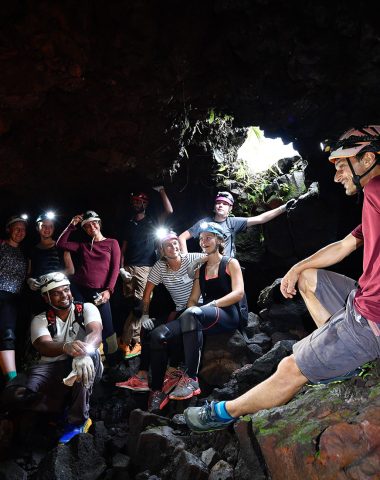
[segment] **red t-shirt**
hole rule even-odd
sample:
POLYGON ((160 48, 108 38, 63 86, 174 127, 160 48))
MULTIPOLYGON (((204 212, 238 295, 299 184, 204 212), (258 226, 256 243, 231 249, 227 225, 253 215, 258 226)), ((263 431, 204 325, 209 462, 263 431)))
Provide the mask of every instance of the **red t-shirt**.
POLYGON ((358 312, 364 317, 377 323, 380 323, 380 176, 376 176, 364 187, 364 199, 362 213, 362 223, 351 232, 353 236, 364 241, 363 262, 363 272, 359 280, 359 287, 354 300, 354 305, 358 312))

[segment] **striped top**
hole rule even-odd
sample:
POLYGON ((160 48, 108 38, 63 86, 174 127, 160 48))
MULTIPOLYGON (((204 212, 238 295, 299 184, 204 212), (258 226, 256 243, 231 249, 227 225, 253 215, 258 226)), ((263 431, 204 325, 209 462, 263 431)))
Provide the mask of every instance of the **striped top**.
POLYGON ((193 280, 188 276, 187 271, 188 266, 195 260, 204 256, 202 253, 188 253, 186 254, 180 254, 181 258, 181 265, 178 271, 171 270, 165 260, 158 260, 152 268, 148 276, 148 281, 156 285, 163 283, 169 292, 176 306, 176 312, 186 308, 193 284, 193 280))

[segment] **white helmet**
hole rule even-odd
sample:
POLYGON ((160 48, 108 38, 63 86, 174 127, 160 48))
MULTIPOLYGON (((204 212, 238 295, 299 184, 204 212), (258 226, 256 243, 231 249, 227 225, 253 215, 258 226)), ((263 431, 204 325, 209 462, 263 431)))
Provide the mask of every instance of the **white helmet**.
POLYGON ((52 272, 47 274, 43 275, 38 278, 38 281, 40 285, 41 294, 46 293, 55 288, 66 285, 70 285, 70 282, 66 275, 61 272, 52 272))

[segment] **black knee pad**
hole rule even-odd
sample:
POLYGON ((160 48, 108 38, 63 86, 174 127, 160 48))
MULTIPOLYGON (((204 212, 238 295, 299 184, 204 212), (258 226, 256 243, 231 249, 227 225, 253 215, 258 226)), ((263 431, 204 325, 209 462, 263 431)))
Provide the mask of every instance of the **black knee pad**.
POLYGON ((6 350, 15 350, 16 341, 16 337, 14 332, 12 329, 8 328, 0 332, 0 349, 1 351, 6 350))
POLYGON ((198 319, 203 316, 203 312, 200 308, 195 306, 196 307, 191 307, 186 310, 179 318, 181 326, 182 333, 187 333, 193 331, 199 330, 200 326, 198 319))
POLYGON ((150 333, 150 343, 151 349, 161 350, 166 342, 170 335, 170 331, 167 327, 166 325, 161 325, 156 328, 150 333))

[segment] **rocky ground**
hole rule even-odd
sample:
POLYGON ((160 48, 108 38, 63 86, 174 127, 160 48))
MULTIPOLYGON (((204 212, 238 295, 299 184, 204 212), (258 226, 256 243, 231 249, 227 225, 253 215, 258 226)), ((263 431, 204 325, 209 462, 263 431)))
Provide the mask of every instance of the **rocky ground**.
POLYGON ((380 479, 380 363, 371 363, 361 375, 342 382, 323 385, 307 386, 287 405, 244 417, 232 427, 223 431, 199 435, 190 432, 184 423, 183 410, 190 405, 202 404, 206 398, 227 399, 234 398, 271 375, 281 359, 291 353, 293 343, 307 333, 307 313, 302 302, 296 299, 286 303, 282 309, 277 280, 262 293, 259 299, 260 311, 258 315, 250 313, 249 324, 241 333, 211 337, 206 342, 200 374, 202 396, 183 402, 171 401, 159 416, 146 411, 148 394, 138 394, 114 387, 114 381, 132 375, 138 367, 138 357, 120 366, 118 371, 108 375, 95 387, 91 403, 91 416, 93 423, 89 433, 79 435, 66 445, 56 445, 62 423, 61 419, 41 414, 20 413, 16 415, 3 415, 0 419, 0 479, 14 480, 141 479, 162 479, 263 480, 302 479, 345 480, 380 479))

